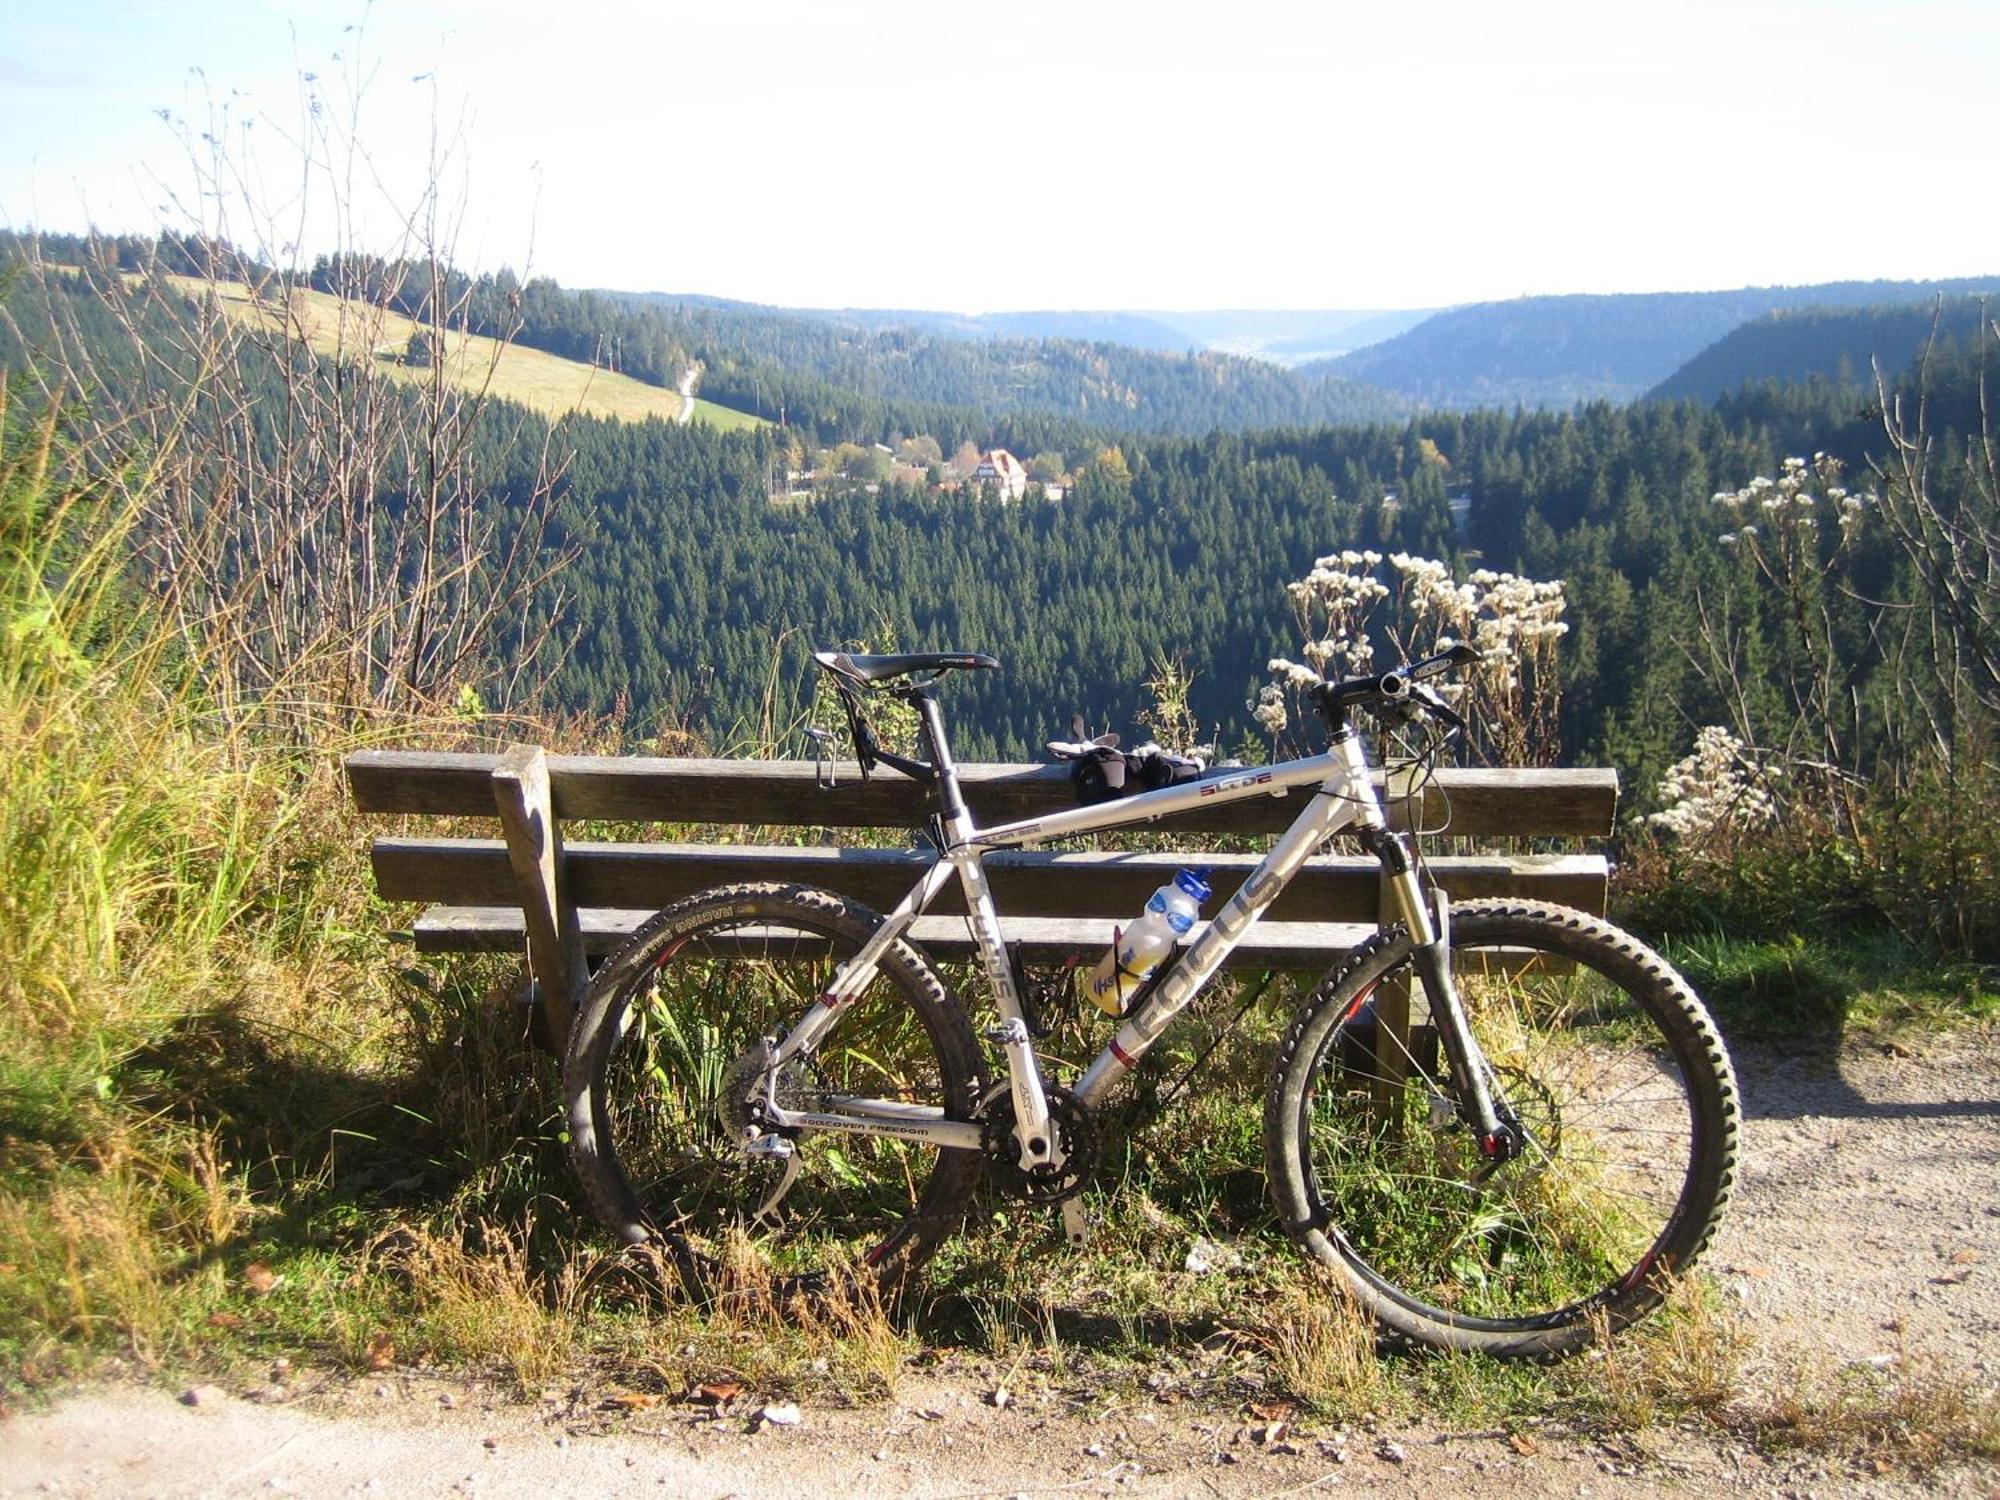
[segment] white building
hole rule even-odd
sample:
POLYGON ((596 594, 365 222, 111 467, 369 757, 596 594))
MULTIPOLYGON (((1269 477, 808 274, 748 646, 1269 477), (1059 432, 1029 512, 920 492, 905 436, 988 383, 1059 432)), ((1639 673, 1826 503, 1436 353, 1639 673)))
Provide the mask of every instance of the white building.
POLYGON ((995 449, 985 454, 971 476, 973 483, 990 483, 995 486, 1003 500, 1018 501, 1024 496, 1028 481, 1025 469, 1013 455, 1004 449, 995 449))

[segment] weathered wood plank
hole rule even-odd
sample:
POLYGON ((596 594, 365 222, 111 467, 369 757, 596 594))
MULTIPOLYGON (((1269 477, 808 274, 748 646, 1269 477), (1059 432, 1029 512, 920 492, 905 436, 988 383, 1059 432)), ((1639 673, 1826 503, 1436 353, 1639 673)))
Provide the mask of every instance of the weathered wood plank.
MULTIPOLYGON (((1268 922, 1259 923, 1232 954, 1229 968, 1276 967, 1320 972, 1374 932, 1367 924, 1268 922)), ((412 930, 415 946, 424 953, 521 952, 526 935, 518 908, 436 906, 423 913, 412 930)), ((1009 942, 1019 944, 1024 962, 1057 965, 1074 953, 1091 954, 1111 941, 1111 923, 1078 919, 1002 918, 1003 934, 1009 942)), ((652 912, 588 907, 580 912, 581 936, 587 951, 600 957, 614 951, 652 912)), ((917 944, 938 959, 957 961, 974 957, 975 946, 962 919, 932 916, 919 919, 912 932, 917 944)))
MULTIPOLYGON (((1368 924, 1265 922, 1257 924, 1230 955, 1226 970, 1269 969, 1316 975, 1333 966, 1376 931, 1368 924)), ((520 911, 511 907, 435 907, 424 912, 411 933, 417 951, 429 954, 520 953, 525 937, 520 911)), ((1058 967, 1074 955, 1083 954, 1086 964, 1111 938, 1108 924, 1077 919, 1002 918, 1003 935, 1029 965, 1058 967)), ((588 908, 580 913, 582 939, 589 954, 602 957, 616 950, 651 912, 588 908)), ((959 919, 927 916, 914 925, 912 937, 928 954, 944 962, 965 962, 975 958, 975 945, 959 919)), ((1512 972, 1504 951, 1496 956, 1488 972, 1512 972)), ((1533 959, 1538 972, 1554 972, 1546 954, 1533 959)), ((964 992, 968 998, 984 989, 977 981, 964 992)))
MULTIPOLYGON (((548 765, 556 814, 559 818, 824 827, 916 827, 928 812, 925 789, 886 770, 864 785, 853 766, 842 765, 837 790, 819 790, 810 762, 619 757, 549 756, 548 765)), ((1472 837, 1601 837, 1611 832, 1617 803, 1617 773, 1606 768, 1445 769, 1425 791, 1422 827, 1472 837)), ((491 814, 490 776, 499 756, 367 749, 347 756, 345 766, 356 804, 363 812, 465 815, 491 814)), ((1074 804, 1066 767, 997 763, 960 766, 968 802, 979 821, 990 824, 1042 815, 1074 804)), ((1157 825, 1185 831, 1276 833, 1290 825, 1307 790, 1284 797, 1257 798, 1218 808, 1201 808, 1157 825)))
MULTIPOLYGON (((882 911, 894 906, 914 884, 930 857, 914 851, 804 847, 661 844, 571 844, 564 853, 563 881, 570 900, 580 907, 655 909, 712 885, 740 880, 780 880, 828 887, 882 911)), ((1007 852, 990 856, 984 864, 1001 912, 1026 917, 1126 917, 1190 858, 1170 853, 1007 852)), ((504 844, 494 840, 379 838, 372 847, 377 890, 387 899, 495 906, 518 899, 504 844)), ((1431 875, 1456 900, 1517 893, 1602 912, 1607 869, 1602 857, 1583 855, 1509 856, 1441 856, 1430 861, 1431 875)), ((1272 907, 1273 919, 1373 923, 1379 913, 1379 867, 1371 858, 1336 856, 1311 861, 1272 907)), ((1224 899, 1258 861, 1255 855, 1205 854, 1218 897, 1224 899)), ((955 885, 938 904, 941 914, 961 910, 955 885)))

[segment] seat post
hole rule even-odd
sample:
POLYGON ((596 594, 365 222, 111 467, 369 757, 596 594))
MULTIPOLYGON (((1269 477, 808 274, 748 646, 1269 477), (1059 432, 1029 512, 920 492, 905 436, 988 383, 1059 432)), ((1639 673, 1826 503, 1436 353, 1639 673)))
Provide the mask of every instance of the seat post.
POLYGON ((970 831, 970 819, 959 785, 956 767, 951 755, 938 702, 933 692, 919 688, 914 694, 940 800, 940 811, 946 827, 958 834, 970 831))

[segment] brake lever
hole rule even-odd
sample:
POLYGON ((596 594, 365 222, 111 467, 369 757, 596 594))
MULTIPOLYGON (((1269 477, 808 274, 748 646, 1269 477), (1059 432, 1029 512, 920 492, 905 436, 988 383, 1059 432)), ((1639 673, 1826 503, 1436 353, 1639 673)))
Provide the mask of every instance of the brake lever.
POLYGON ((1481 652, 1469 644, 1458 642, 1431 656, 1411 665, 1408 670, 1408 677, 1414 684, 1481 660, 1481 652))
POLYGON ((1467 726, 1467 721, 1447 704, 1436 691, 1421 683, 1411 682, 1408 691, 1409 696, 1427 712, 1443 720, 1456 731, 1463 732, 1467 726))

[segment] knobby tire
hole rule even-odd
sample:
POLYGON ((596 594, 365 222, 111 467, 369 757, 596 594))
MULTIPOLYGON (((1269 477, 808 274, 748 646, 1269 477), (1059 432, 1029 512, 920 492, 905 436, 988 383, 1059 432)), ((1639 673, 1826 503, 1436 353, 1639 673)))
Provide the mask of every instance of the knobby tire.
POLYGON ((1453 967, 1471 1026, 1491 1066, 1496 1091, 1529 1129, 1530 1146, 1518 1159, 1492 1169, 1457 1113, 1457 1101, 1402 928, 1385 930, 1335 968, 1306 1002, 1282 1042, 1266 1112, 1267 1159, 1273 1194, 1286 1227, 1311 1256, 1335 1269, 1387 1339, 1515 1359, 1568 1355, 1658 1306, 1673 1277, 1691 1266, 1712 1237, 1732 1186, 1740 1110, 1733 1074, 1718 1031, 1688 984, 1650 948, 1596 916, 1540 902, 1489 899, 1451 909, 1453 967), (1397 985, 1408 984, 1410 1020, 1406 1043, 1386 1021, 1397 985))

